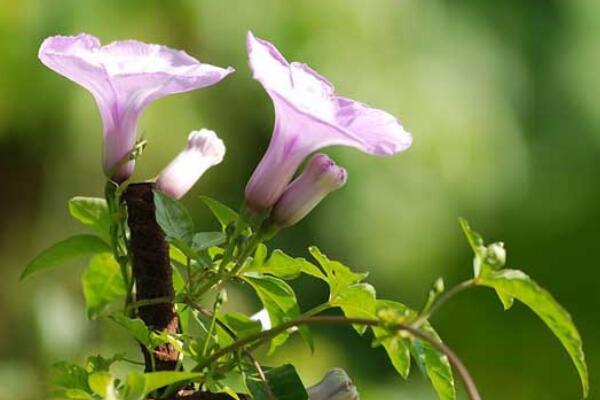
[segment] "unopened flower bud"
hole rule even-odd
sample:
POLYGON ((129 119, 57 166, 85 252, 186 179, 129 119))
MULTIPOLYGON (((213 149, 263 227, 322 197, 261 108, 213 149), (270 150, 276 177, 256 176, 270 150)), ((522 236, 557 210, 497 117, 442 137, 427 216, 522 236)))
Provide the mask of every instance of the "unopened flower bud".
POLYGON ((486 251, 485 263, 494 269, 498 269, 503 268, 506 262, 506 250, 503 242, 496 242, 487 246, 486 251))
POLYGON ((360 396, 350 378, 344 370, 337 368, 328 372, 321 382, 307 389, 310 400, 359 400, 360 396))
POLYGON ((223 143, 214 132, 206 129, 191 132, 188 138, 188 145, 160 174, 156 183, 156 187, 164 193, 176 199, 180 198, 187 193, 208 168, 220 163, 223 159, 225 152, 225 147, 223 143))
POLYGON ((219 307, 228 301, 228 297, 227 292, 225 289, 221 289, 218 294, 217 296, 216 303, 219 307))
POLYGON ((288 186, 273 208, 271 217, 274 223, 279 227, 284 227, 293 225, 303 218, 328 194, 340 188, 346 183, 347 177, 347 173, 345 169, 335 164, 327 155, 321 154, 316 154, 308 163, 301 175, 288 186))

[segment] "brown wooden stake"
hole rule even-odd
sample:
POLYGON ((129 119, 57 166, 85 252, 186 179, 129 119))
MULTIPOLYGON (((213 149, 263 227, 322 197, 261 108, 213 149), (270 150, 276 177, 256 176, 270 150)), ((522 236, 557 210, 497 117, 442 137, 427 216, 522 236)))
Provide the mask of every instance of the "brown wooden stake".
MULTIPOLYGON (((161 298, 174 298, 173 282, 169 256, 169 247, 164 235, 155 218, 155 207, 153 199, 153 183, 139 183, 129 185, 125 191, 123 197, 127 206, 128 218, 128 224, 131 235, 130 241, 133 260, 133 277, 135 284, 135 301, 151 300, 161 298)), ((138 314, 148 327, 154 330, 165 331, 170 334, 176 333, 178 329, 178 320, 173 302, 164 303, 141 306, 138 310, 138 314)), ((142 347, 147 372, 153 370, 152 355, 156 371, 169 370, 175 370, 179 354, 173 346, 167 343, 153 349, 152 354, 142 347)))

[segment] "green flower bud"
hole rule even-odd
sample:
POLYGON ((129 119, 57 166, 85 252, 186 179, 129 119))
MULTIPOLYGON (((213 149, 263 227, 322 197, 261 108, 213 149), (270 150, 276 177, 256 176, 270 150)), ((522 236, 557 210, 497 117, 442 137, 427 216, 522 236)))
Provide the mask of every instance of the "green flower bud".
POLYGON ((228 297, 227 292, 225 289, 221 289, 218 294, 216 299, 217 303, 219 306, 227 302, 228 301, 228 297))
POLYGON ((493 269, 499 269, 503 268, 506 262, 506 252, 503 242, 496 242, 487 246, 485 254, 485 263, 493 269))

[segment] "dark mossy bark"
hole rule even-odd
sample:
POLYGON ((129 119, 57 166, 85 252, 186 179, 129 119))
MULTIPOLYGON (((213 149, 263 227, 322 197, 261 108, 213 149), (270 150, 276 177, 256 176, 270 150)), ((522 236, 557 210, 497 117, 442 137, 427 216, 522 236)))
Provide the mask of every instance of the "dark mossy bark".
MULTIPOLYGON (((172 274, 169 256, 169 247, 164 235, 155 218, 155 207, 153 199, 153 183, 139 183, 128 186, 124 193, 124 199, 127 205, 128 223, 131 235, 130 241, 133 258, 133 277, 135 284, 135 300, 140 301, 164 298, 173 299, 174 293, 172 274)), ((138 308, 138 315, 150 329, 172 333, 176 333, 178 329, 178 320, 173 302, 162 303, 142 306, 138 308)), ((157 371, 175 369, 179 355, 175 348, 170 344, 163 344, 153 350, 152 355, 143 347, 146 371, 151 371, 153 366, 151 357, 154 356, 154 366, 157 371)))

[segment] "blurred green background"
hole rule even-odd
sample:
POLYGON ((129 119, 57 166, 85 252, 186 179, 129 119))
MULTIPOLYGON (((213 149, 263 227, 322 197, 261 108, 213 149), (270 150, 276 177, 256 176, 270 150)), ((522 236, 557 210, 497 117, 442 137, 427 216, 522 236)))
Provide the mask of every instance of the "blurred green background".
MULTIPOLYGON (((368 271, 380 295, 420 308, 431 282, 443 275, 448 287, 471 274, 471 255, 456 220, 464 215, 486 238, 505 241, 511 266, 524 269, 551 292, 571 312, 583 336, 591 372, 592 399, 600 397, 600 262, 600 3, 596 0, 456 0, 200 1, 0 0, 0 255, 0 400, 45 399, 45 375, 50 364, 60 359, 80 361, 90 352, 109 352, 125 348, 135 354, 137 348, 111 324, 85 321, 80 283, 80 263, 18 283, 18 277, 28 260, 49 244, 81 229, 67 217, 66 200, 75 195, 101 195, 103 180, 100 161, 101 127, 95 104, 88 92, 43 67, 36 57, 41 40, 50 35, 90 32, 105 42, 129 37, 185 49, 201 60, 221 66, 232 65, 238 72, 212 88, 159 100, 145 111, 139 129, 151 142, 135 173, 140 180, 153 177, 184 146, 188 131, 206 126, 217 131, 228 145, 225 162, 209 172, 185 199, 200 226, 217 227, 196 194, 212 195, 237 208, 241 201, 244 185, 266 147, 273 124, 272 103, 257 82, 252 80, 247 66, 244 39, 247 30, 274 42, 289 59, 302 60, 329 78, 341 94, 392 112, 415 137, 410 151, 387 159, 373 158, 350 149, 331 149, 330 154, 350 171, 349 185, 329 198, 302 223, 282 233, 273 244, 294 254, 307 256, 306 246, 313 244, 358 270, 368 271)), ((541 321, 520 304, 506 314, 492 292, 480 289, 460 295, 433 319, 440 333, 468 365, 485 399, 580 399, 579 381, 565 351, 541 321)), ((434 393, 418 371, 406 383, 396 376, 381 349, 371 350, 369 340, 355 336, 351 329, 320 329, 314 357, 296 340, 272 360, 296 362, 306 384, 312 384, 333 365, 347 369, 360 388, 364 399, 435 399, 434 393)), ((326 288, 308 278, 296 285, 304 309, 324 299, 326 288)), ((230 307, 241 303, 250 293, 234 287, 230 307)))

